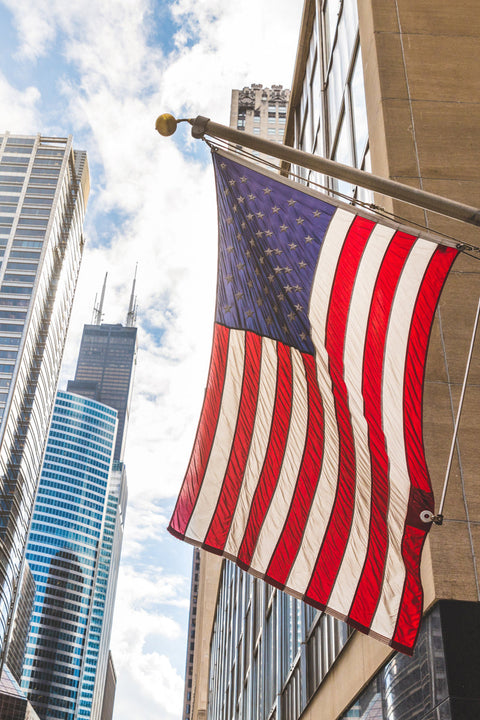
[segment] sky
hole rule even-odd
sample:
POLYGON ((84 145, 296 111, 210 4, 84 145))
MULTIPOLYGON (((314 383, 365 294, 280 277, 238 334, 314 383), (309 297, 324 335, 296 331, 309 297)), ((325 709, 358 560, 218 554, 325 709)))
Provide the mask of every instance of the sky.
POLYGON ((154 130, 156 116, 167 111, 180 118, 203 115, 228 125, 231 91, 254 83, 291 85, 303 0, 88 0, 0 0, 0 131, 63 137, 73 135, 75 148, 87 150, 92 184, 85 225, 86 245, 61 373, 60 388, 73 376, 83 324, 91 321, 94 302, 108 271, 103 322, 125 322, 132 280, 137 262, 139 350, 126 456, 129 499, 111 646, 118 679, 114 720, 180 720, 182 710, 192 548, 169 535, 166 529, 191 452, 207 377, 213 326, 217 238, 214 184, 208 149, 202 141, 192 139, 187 124, 181 124, 173 138, 161 138, 154 130))

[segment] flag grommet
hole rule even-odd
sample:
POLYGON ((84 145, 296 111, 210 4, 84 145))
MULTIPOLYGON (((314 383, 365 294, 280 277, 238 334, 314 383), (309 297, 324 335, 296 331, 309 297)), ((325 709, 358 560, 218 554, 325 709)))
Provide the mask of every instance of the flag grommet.
POLYGON ((426 523, 430 523, 434 521, 434 516, 432 512, 430 511, 422 511, 420 514, 420 518, 422 522, 426 523))

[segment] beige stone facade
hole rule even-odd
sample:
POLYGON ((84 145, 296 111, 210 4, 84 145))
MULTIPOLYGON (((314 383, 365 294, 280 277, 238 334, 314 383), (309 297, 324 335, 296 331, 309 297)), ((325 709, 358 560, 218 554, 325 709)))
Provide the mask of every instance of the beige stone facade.
MULTIPOLYGON (((480 191, 479 143, 480 135, 480 80, 475 69, 480 61, 478 8, 472 1, 453 4, 445 2, 377 0, 359 4, 360 33, 363 56, 372 167, 374 172, 474 206, 479 205, 480 191)), ((477 341, 472 362, 444 512, 444 526, 432 528, 427 546, 424 579, 427 606, 439 598, 479 601, 478 571, 480 512, 478 469, 480 465, 480 445, 478 441, 480 397, 480 345, 477 341)), ((424 400, 424 437, 429 467, 438 504, 442 489, 480 289, 480 262, 463 253, 455 263, 442 294, 429 347, 424 400)), ((480 246, 480 229, 381 198, 380 203, 407 219, 448 234, 465 243, 480 246)))

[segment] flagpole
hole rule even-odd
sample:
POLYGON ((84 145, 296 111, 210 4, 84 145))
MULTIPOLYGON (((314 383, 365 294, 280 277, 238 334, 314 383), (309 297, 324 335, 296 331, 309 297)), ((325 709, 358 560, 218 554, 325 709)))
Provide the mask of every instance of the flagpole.
POLYGON ((275 157, 282 161, 300 166, 373 191, 475 226, 480 226, 480 209, 470 206, 385 178, 306 152, 222 125, 202 116, 178 120, 168 114, 162 114, 156 120, 156 130, 163 135, 170 135, 174 133, 178 122, 189 122, 192 127, 192 137, 200 139, 207 135, 275 157))
POLYGON ((443 489, 438 512, 432 519, 436 524, 442 524, 443 520, 443 511, 453 458, 454 451, 457 438, 461 414, 462 412, 467 380, 469 372, 480 315, 480 297, 479 299, 476 314, 466 366, 456 419, 452 441, 448 460, 443 489))

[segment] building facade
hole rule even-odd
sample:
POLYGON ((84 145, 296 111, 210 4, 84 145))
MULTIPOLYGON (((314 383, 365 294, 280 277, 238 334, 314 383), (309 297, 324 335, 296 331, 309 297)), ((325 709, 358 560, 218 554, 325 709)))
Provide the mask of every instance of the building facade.
POLYGON ((104 695, 102 709, 101 720, 111 720, 113 715, 114 702, 116 689, 116 674, 111 653, 109 653, 107 671, 106 675, 104 695))
POLYGON ((28 137, 7 133, 0 134, 0 253, 2 260, 0 271, 0 633, 0 666, 4 661, 19 592, 28 531, 41 466, 83 246, 82 228, 89 189, 88 165, 85 152, 73 151, 72 138, 28 137))
MULTIPOLYGON (((413 658, 407 657, 247 575, 228 562, 201 552, 201 561, 192 691, 194 720, 246 719, 307 720, 394 720, 472 720, 480 715, 479 671, 480 595, 478 572, 480 508, 478 504, 478 419, 480 367, 478 341, 473 356, 454 454, 443 525, 432 527, 423 553, 424 618, 413 658)), ((285 143, 477 207, 480 188, 479 164, 471 160, 476 154, 480 108, 478 101, 479 23, 472 0, 455 5, 414 0, 305 0, 285 133, 285 143)), ((431 334, 424 385, 423 427, 425 447, 437 504, 441 495, 480 288, 480 269, 475 251, 459 255, 444 287, 431 334)), ((355 199, 370 200, 403 220, 480 247, 480 230, 384 197, 371 197, 362 190, 300 168, 292 168, 303 182, 355 199)))
POLYGON ((200 564, 200 549, 195 547, 192 554, 192 568, 189 617, 187 641, 187 648, 185 670, 185 676, 184 699, 182 720, 191 720, 193 704, 192 699, 192 689, 194 662, 195 643, 196 631, 196 619, 198 608, 198 595, 200 564))
POLYGON ((8 667, 4 666, 0 682, 0 717, 4 720, 40 720, 30 703, 22 691, 8 667))
POLYGON ((67 390, 95 399, 117 410, 119 424, 114 459, 118 461, 123 460, 128 423, 136 357, 137 341, 137 327, 125 325, 100 323, 102 324, 85 325, 82 338, 74 381, 68 383, 67 390))
POLYGON ((27 549, 27 558, 36 582, 36 593, 23 671, 22 686, 42 720, 57 718, 72 720, 82 716, 81 709, 87 709, 83 716, 90 717, 92 694, 88 652, 91 648, 90 632, 95 623, 93 616, 97 579, 100 571, 98 559, 103 534, 109 483, 117 425, 117 412, 98 402, 60 391, 56 400, 27 549))
POLYGON ((35 582, 31 571, 27 561, 25 562, 20 589, 20 593, 11 636, 6 658, 7 667, 15 679, 15 680, 20 685, 23 669, 23 664, 30 625, 30 621, 34 603, 35 593, 35 582))
MULTIPOLYGON (((230 117, 230 127, 256 135, 262 138, 278 142, 282 142, 286 124, 287 110, 290 94, 290 90, 284 89, 282 85, 274 85, 270 88, 264 88, 262 84, 253 84, 249 87, 245 87, 241 90, 232 90, 230 117)), ((278 165, 275 159, 253 150, 252 155, 278 165)))

